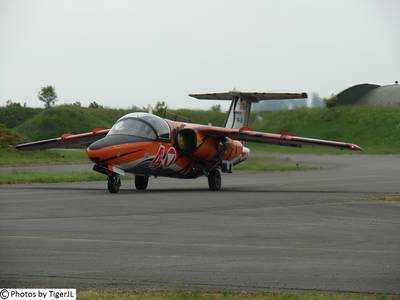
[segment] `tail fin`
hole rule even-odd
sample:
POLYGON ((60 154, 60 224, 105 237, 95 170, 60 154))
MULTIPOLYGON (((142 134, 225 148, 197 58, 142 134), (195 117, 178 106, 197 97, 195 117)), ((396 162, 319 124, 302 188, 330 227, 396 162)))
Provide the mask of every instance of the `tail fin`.
POLYGON ((247 92, 231 91, 224 93, 193 94, 188 95, 197 99, 208 100, 231 100, 231 104, 225 121, 225 128, 239 129, 241 128, 248 127, 249 117, 250 117, 251 105, 253 102, 257 102, 265 100, 277 100, 296 99, 300 99, 307 98, 307 93, 267 93, 247 92))

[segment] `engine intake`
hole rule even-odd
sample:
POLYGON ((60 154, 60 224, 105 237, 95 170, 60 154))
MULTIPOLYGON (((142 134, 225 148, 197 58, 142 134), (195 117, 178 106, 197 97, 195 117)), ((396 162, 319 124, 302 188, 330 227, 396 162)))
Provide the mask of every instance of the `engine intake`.
POLYGON ((180 154, 199 158, 208 161, 223 160, 230 161, 240 156, 243 150, 243 145, 241 142, 225 138, 223 141, 219 138, 205 136, 200 132, 190 128, 185 128, 178 131, 175 144, 177 149, 180 154))
POLYGON ((218 153, 218 149, 219 139, 205 136, 200 132, 190 128, 184 128, 179 131, 177 135, 176 146, 179 153, 207 161, 211 161, 215 159, 218 153))
POLYGON ((184 154, 185 155, 191 155, 196 150, 197 144, 197 137, 196 132, 192 129, 180 129, 178 133, 176 139, 176 147, 180 153, 184 154))

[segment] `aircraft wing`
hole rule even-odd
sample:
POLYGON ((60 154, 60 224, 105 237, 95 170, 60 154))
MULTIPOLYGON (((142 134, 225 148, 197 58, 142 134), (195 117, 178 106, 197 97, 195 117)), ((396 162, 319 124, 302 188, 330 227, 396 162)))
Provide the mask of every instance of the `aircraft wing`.
POLYGON ((16 145, 13 147, 19 150, 26 151, 40 150, 44 149, 57 148, 79 148, 86 147, 90 144, 106 136, 110 129, 103 129, 99 128, 92 130, 94 131, 78 134, 63 134, 62 136, 55 138, 38 141, 16 145))
POLYGON ((206 136, 218 137, 222 138, 227 137, 232 139, 237 140, 262 143, 279 145, 283 146, 287 146, 300 147, 304 145, 317 146, 324 146, 357 151, 357 150, 361 152, 362 148, 354 144, 335 141, 318 139, 303 137, 296 136, 289 134, 275 134, 271 133, 257 132, 247 129, 234 129, 214 127, 201 127, 197 129, 197 130, 206 136))

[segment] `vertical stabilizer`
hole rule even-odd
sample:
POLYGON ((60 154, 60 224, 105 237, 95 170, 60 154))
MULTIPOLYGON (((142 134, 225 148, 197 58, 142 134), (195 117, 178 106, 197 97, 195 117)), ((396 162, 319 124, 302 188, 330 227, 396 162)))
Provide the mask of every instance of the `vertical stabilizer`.
POLYGON ((226 128, 239 129, 244 127, 248 127, 249 120, 251 109, 251 101, 246 100, 239 96, 240 97, 233 97, 228 113, 226 117, 225 123, 224 127, 226 128))

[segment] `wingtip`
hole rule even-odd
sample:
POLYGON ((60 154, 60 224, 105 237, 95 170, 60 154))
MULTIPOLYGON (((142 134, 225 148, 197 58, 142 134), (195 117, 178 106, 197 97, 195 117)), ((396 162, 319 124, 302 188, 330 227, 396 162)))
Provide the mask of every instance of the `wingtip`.
POLYGON ((191 93, 189 94, 188 95, 188 96, 194 98, 199 99, 198 96, 200 94, 191 93))
POLYGON ((364 151, 361 147, 355 144, 350 144, 350 149, 354 151, 364 151))

